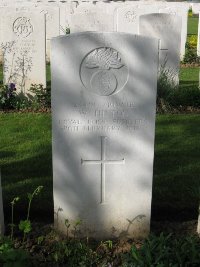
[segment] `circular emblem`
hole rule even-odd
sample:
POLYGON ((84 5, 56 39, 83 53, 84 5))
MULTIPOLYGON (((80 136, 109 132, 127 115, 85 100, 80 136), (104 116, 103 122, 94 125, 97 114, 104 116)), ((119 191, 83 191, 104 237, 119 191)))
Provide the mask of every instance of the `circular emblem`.
POLYGON ((132 22, 134 22, 137 17, 137 16, 134 11, 129 11, 127 12, 126 12, 125 16, 124 16, 127 21, 131 23, 132 22))
POLYGON ((86 55, 81 64, 80 71, 80 77, 83 84, 85 88, 91 92, 96 94, 100 96, 109 96, 118 92, 124 87, 127 81, 128 77, 128 69, 123 60, 121 56, 115 49, 111 48, 107 48, 98 48, 91 51, 90 53, 86 55))
POLYGON ((13 24, 13 32, 18 36, 22 37, 26 37, 30 35, 33 31, 33 27, 30 22, 30 19, 29 19, 25 17, 20 17, 16 19, 13 24))

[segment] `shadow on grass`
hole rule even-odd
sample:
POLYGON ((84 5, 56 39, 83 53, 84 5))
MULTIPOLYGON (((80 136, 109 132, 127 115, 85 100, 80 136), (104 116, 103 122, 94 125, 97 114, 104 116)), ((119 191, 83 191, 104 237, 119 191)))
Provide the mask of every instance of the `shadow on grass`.
POLYGON ((199 117, 198 115, 172 115, 168 116, 160 116, 157 120, 157 125, 156 132, 154 168, 153 198, 152 209, 152 219, 157 220, 163 219, 168 220, 184 220, 197 219, 199 200, 197 196, 192 193, 194 188, 198 188, 200 185, 200 166, 199 162, 200 154, 200 147, 199 134, 200 130, 199 117))
POLYGON ((53 222, 53 194, 52 190, 53 186, 52 177, 52 166, 51 147, 50 143, 48 147, 43 147, 43 152, 39 151, 37 155, 25 159, 17 160, 15 157, 14 161, 6 162, 6 160, 4 164, 4 158, 12 156, 14 159, 14 155, 11 151, 5 152, 1 152, 2 167, 1 165, 2 173, 3 195, 4 203, 5 219, 8 223, 11 219, 11 208, 10 203, 14 197, 19 196, 20 200, 15 207, 15 220, 18 221, 25 218, 26 214, 28 201, 27 198, 27 193, 31 193, 40 185, 44 186, 44 187, 40 195, 36 196, 36 197, 33 201, 31 208, 31 220, 38 221, 53 222))

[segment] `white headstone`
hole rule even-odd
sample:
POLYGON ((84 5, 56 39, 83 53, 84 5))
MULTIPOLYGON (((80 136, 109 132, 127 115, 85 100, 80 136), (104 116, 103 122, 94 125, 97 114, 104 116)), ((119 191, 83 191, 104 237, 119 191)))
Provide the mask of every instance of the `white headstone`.
POLYGON ((2 193, 1 178, 1 168, 0 170, 0 236, 4 234, 4 218, 3 203, 2 193))
POLYGON ((193 14, 199 14, 200 10, 200 3, 192 3, 192 10, 193 14))
MULTIPOLYGON (((142 15, 156 12, 156 11, 155 7, 147 7, 143 6, 142 8, 131 6, 133 5, 128 5, 130 6, 125 6, 117 9, 116 22, 117 20, 117 31, 122 32, 132 33, 135 34, 139 34, 139 17, 142 15)), ((157 7, 157 11, 158 13, 158 9, 157 7)))
POLYGON ((169 14, 176 15, 180 16, 182 21, 181 34, 181 51, 180 57, 181 55, 181 60, 183 60, 185 53, 185 47, 187 39, 187 33, 188 15, 188 8, 186 6, 180 7, 173 6, 171 7, 163 8, 158 11, 161 13, 165 13, 169 14))
POLYGON ((58 6, 51 6, 50 4, 48 5, 37 5, 37 10, 38 8, 39 12, 45 14, 46 26, 46 51, 47 59, 49 62, 50 58, 50 42, 51 38, 56 37, 60 35, 60 10, 58 6))
POLYGON ((164 70, 172 83, 178 84, 179 82, 180 55, 181 39, 181 17, 175 15, 165 14, 149 14, 140 16, 140 22, 139 31, 141 35, 143 35, 160 39, 159 62, 159 69, 160 71, 164 70))
POLYGON ((59 229, 66 233, 65 219, 69 219, 73 223, 78 218, 82 220, 81 229, 81 235, 105 238, 117 236, 144 237, 148 235, 150 224, 154 146, 154 138, 158 53, 158 40, 150 38, 122 33, 102 33, 88 32, 86 33, 72 34, 66 37, 53 38, 52 43, 52 56, 51 60, 53 127, 53 159, 54 199, 55 211, 59 215, 55 222, 59 229))
POLYGON ((80 13, 76 14, 72 14, 70 17, 70 32, 72 33, 86 31, 103 31, 101 32, 108 31, 113 31, 114 29, 114 21, 113 16, 105 13, 80 13))
POLYGON ((28 90, 32 84, 42 84, 46 87, 46 72, 45 49, 45 24, 44 15, 37 12, 16 12, 16 10, 11 8, 7 9, 3 8, 1 11, 1 25, 2 25, 0 38, 1 42, 1 48, 3 52, 4 62, 3 75, 4 73, 4 83, 15 83, 18 93, 28 94, 28 90))
POLYGON ((200 20, 199 18, 198 25, 198 31, 197 44, 197 56, 200 56, 200 20))

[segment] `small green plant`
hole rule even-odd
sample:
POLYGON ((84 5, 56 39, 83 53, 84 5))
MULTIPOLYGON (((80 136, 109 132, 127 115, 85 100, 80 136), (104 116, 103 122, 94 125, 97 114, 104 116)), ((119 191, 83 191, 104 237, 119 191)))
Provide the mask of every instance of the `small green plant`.
POLYGON ((65 225, 67 229, 67 240, 69 236, 69 232, 70 224, 68 219, 65 219, 65 225))
POLYGON ((19 229, 24 232, 23 239, 23 243, 24 243, 27 232, 28 234, 31 230, 31 226, 30 215, 30 211, 31 205, 33 198, 39 194, 43 188, 43 186, 39 186, 33 191, 32 195, 31 193, 28 193, 28 204, 27 215, 26 220, 21 220, 19 224, 19 229))
POLYGON ((65 32, 66 35, 70 34, 70 28, 68 27, 66 27, 65 32))
POLYGON ((13 83, 9 83, 11 84, 3 85, 1 83, 0 88, 0 109, 4 110, 13 109, 15 108, 16 102, 16 91, 15 84, 13 83))
POLYGON ((30 95, 31 101, 31 105, 34 110, 50 108, 51 106, 51 97, 50 88, 44 88, 42 84, 32 84, 29 90, 33 95, 32 98, 30 95))
POLYGON ((11 239, 4 237, 5 238, 0 238, 0 266, 5 267, 17 267, 30 266, 30 256, 27 252, 22 249, 15 249, 11 239))
POLYGON ((190 37, 189 40, 187 40, 185 48, 185 55, 183 61, 183 63, 199 63, 200 61, 199 57, 197 55, 197 49, 196 45, 197 41, 194 36, 192 40, 192 37, 190 37))
POLYGON ((20 198, 19 197, 15 197, 11 202, 11 225, 10 223, 11 230, 11 234, 10 237, 12 241, 13 239, 13 233, 15 225, 14 222, 14 208, 15 204, 19 201, 20 198))
POLYGON ((193 17, 193 12, 191 7, 190 6, 188 13, 188 17, 193 17))
POLYGON ((82 224, 82 222, 79 218, 76 222, 75 220, 74 227, 74 240, 76 237, 76 235, 78 231, 78 227, 82 224))
POLYGON ((157 267, 164 267, 168 266, 171 267, 186 266, 197 267, 199 266, 200 258, 199 250, 200 248, 200 239, 196 236, 194 236, 175 238, 172 234, 166 235, 162 233, 158 236, 152 235, 144 241, 143 245, 138 249, 134 244, 131 248, 130 252, 122 256, 123 262, 122 266, 125 267, 133 266, 144 267, 150 266, 157 267))

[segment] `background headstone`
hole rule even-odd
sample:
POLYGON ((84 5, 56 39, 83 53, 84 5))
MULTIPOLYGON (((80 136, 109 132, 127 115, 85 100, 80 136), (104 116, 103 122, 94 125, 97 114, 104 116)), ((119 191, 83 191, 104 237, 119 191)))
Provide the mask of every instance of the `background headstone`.
POLYGON ((181 60, 183 60, 185 53, 185 47, 187 39, 187 33, 188 15, 188 10, 187 6, 171 6, 173 7, 168 7, 160 9, 159 12, 161 13, 165 13, 180 16, 182 21, 181 34, 181 48, 180 52, 181 60))
POLYGON ((169 81, 174 82, 172 83, 178 84, 179 82, 180 55, 181 39, 181 17, 175 15, 165 14, 149 14, 140 16, 139 31, 141 35, 143 35, 160 39, 159 60, 159 72, 164 71, 167 76, 169 77, 169 81))
POLYGON ((98 13, 91 12, 87 13, 76 13, 71 15, 70 18, 70 32, 72 33, 86 31, 103 31, 101 32, 108 31, 113 31, 114 29, 114 23, 113 16, 105 13, 98 13))
POLYGON ((18 12, 14 9, 9 8, 6 12, 4 7, 1 11, 1 26, 2 24, 1 33, 1 49, 3 54, 4 68, 3 66, 4 83, 15 83, 18 93, 28 94, 28 90, 32 84, 42 84, 46 87, 46 71, 45 48, 45 24, 44 15, 37 12, 18 12))
MULTIPOLYGON (((139 34, 139 16, 142 15, 152 13, 156 13, 156 11, 155 7, 147 6, 139 7, 135 7, 131 5, 127 6, 126 6, 118 8, 117 11, 116 19, 117 23, 117 31, 122 32, 132 33, 135 34, 139 34)), ((158 9, 157 7, 157 11, 158 13, 158 9)))
POLYGON ((158 40, 141 36, 122 33, 102 33, 88 32, 52 39, 52 56, 51 60, 53 127, 53 162, 54 198, 55 212, 60 211, 55 223, 62 232, 67 231, 64 222, 66 218, 73 222, 78 219, 82 219, 81 232, 84 236, 106 238, 118 236, 143 237, 148 236, 150 224, 152 185, 153 159, 154 153, 154 138, 158 53, 158 40))

